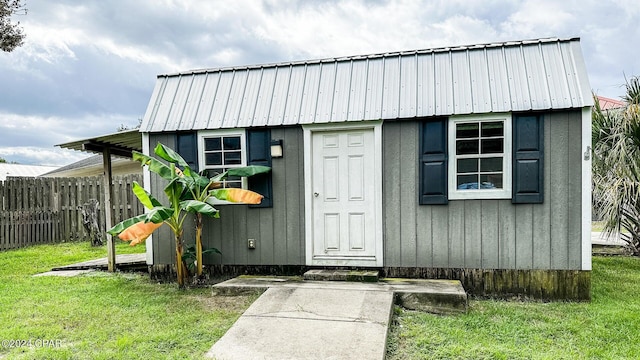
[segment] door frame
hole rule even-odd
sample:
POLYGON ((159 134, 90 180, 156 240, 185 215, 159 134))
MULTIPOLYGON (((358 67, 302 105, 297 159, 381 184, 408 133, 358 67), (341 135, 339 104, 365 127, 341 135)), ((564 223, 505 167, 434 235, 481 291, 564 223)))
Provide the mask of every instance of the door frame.
POLYGON ((377 121, 367 121, 303 125, 304 158, 305 200, 305 230, 306 266, 344 266, 377 267, 383 267, 383 252, 384 248, 383 239, 382 204, 382 120, 377 121), (345 260, 341 259, 331 260, 313 260, 314 221, 313 206, 313 191, 311 182, 313 173, 312 155, 312 137, 314 133, 352 130, 373 129, 374 147, 374 168, 372 176, 374 180, 374 207, 375 231, 375 261, 359 260, 345 260))

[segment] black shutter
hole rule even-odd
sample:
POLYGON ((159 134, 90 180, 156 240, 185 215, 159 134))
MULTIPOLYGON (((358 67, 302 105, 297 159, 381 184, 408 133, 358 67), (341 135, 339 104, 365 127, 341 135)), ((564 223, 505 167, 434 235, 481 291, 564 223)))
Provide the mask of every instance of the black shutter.
POLYGON ((544 168, 543 165, 544 153, 543 149, 544 145, 543 133, 544 123, 542 115, 513 115, 513 170, 512 203, 542 203, 544 198, 543 187, 544 168))
POLYGON ((198 171, 197 140, 196 132, 179 132, 176 136, 176 152, 181 155, 193 171, 198 171))
POLYGON ((423 121, 420 125, 419 171, 420 177, 420 181, 419 204, 423 205, 432 204, 448 204, 447 153, 447 118, 436 118, 423 121))
MULTIPOLYGON (((271 137, 271 133, 269 129, 261 129, 257 130, 247 130, 247 165, 259 165, 271 167, 270 145, 271 137)), ((262 174, 259 174, 248 178, 248 189, 256 192, 264 196, 262 202, 257 205, 249 205, 249 207, 262 208, 273 207, 272 196, 272 172, 262 174)))

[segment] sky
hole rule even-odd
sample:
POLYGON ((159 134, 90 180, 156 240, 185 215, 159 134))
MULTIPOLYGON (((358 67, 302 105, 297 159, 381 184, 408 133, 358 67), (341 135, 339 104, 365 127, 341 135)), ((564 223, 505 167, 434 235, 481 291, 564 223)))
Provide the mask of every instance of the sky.
POLYGON ((82 0, 26 0, 27 14, 13 16, 22 25, 27 36, 24 45, 10 53, 0 52, 0 158, 24 164, 61 166, 81 159, 89 155, 78 151, 59 149, 56 144, 115 132, 121 126, 134 127, 144 115, 158 75, 196 69, 292 61, 474 44, 553 37, 565 38, 580 37, 592 91, 600 95, 616 99, 623 95, 625 78, 640 74, 640 8, 635 0, 476 0, 389 1, 381 0, 205 0, 82 0))

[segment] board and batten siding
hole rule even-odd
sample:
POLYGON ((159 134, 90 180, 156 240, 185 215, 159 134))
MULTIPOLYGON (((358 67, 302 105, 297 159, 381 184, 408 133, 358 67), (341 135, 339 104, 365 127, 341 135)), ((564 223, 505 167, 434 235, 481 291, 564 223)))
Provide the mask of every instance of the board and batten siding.
POLYGON ((579 111, 545 113, 544 132, 544 202, 540 204, 512 204, 510 200, 450 200, 448 205, 418 205, 417 199, 419 179, 418 166, 419 123, 415 121, 386 121, 383 125, 383 196, 384 240, 384 262, 386 267, 464 268, 473 269, 534 269, 581 270, 581 125, 582 117, 579 111))
MULTIPOLYGON (((217 248, 222 254, 205 254, 204 264, 241 265, 305 265, 304 220, 304 197, 303 134, 301 126, 275 128, 271 128, 271 139, 283 139, 283 157, 272 161, 273 208, 251 208, 246 205, 219 205, 220 219, 204 217, 203 222, 203 248, 217 248), (249 238, 256 240, 256 249, 248 249, 247 242, 249 238)), ((168 227, 163 226, 154 234, 153 247, 154 265, 175 263, 175 249, 172 235, 168 227)), ((160 142, 175 149, 175 133, 152 133, 149 138, 151 150, 160 142)), ((157 176, 151 176, 151 192, 156 195, 161 193, 167 182, 157 176)), ((188 218, 185 222, 185 242, 191 245, 194 241, 194 223, 188 218)), ((158 195, 161 202, 166 203, 166 197, 158 195)))

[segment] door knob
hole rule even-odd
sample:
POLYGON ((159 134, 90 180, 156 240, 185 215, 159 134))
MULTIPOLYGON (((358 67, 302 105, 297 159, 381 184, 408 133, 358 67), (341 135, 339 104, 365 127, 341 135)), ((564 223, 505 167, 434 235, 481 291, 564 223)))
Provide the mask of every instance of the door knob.
POLYGON ((319 195, 319 193, 318 192, 314 192, 314 197, 318 197, 319 195))

